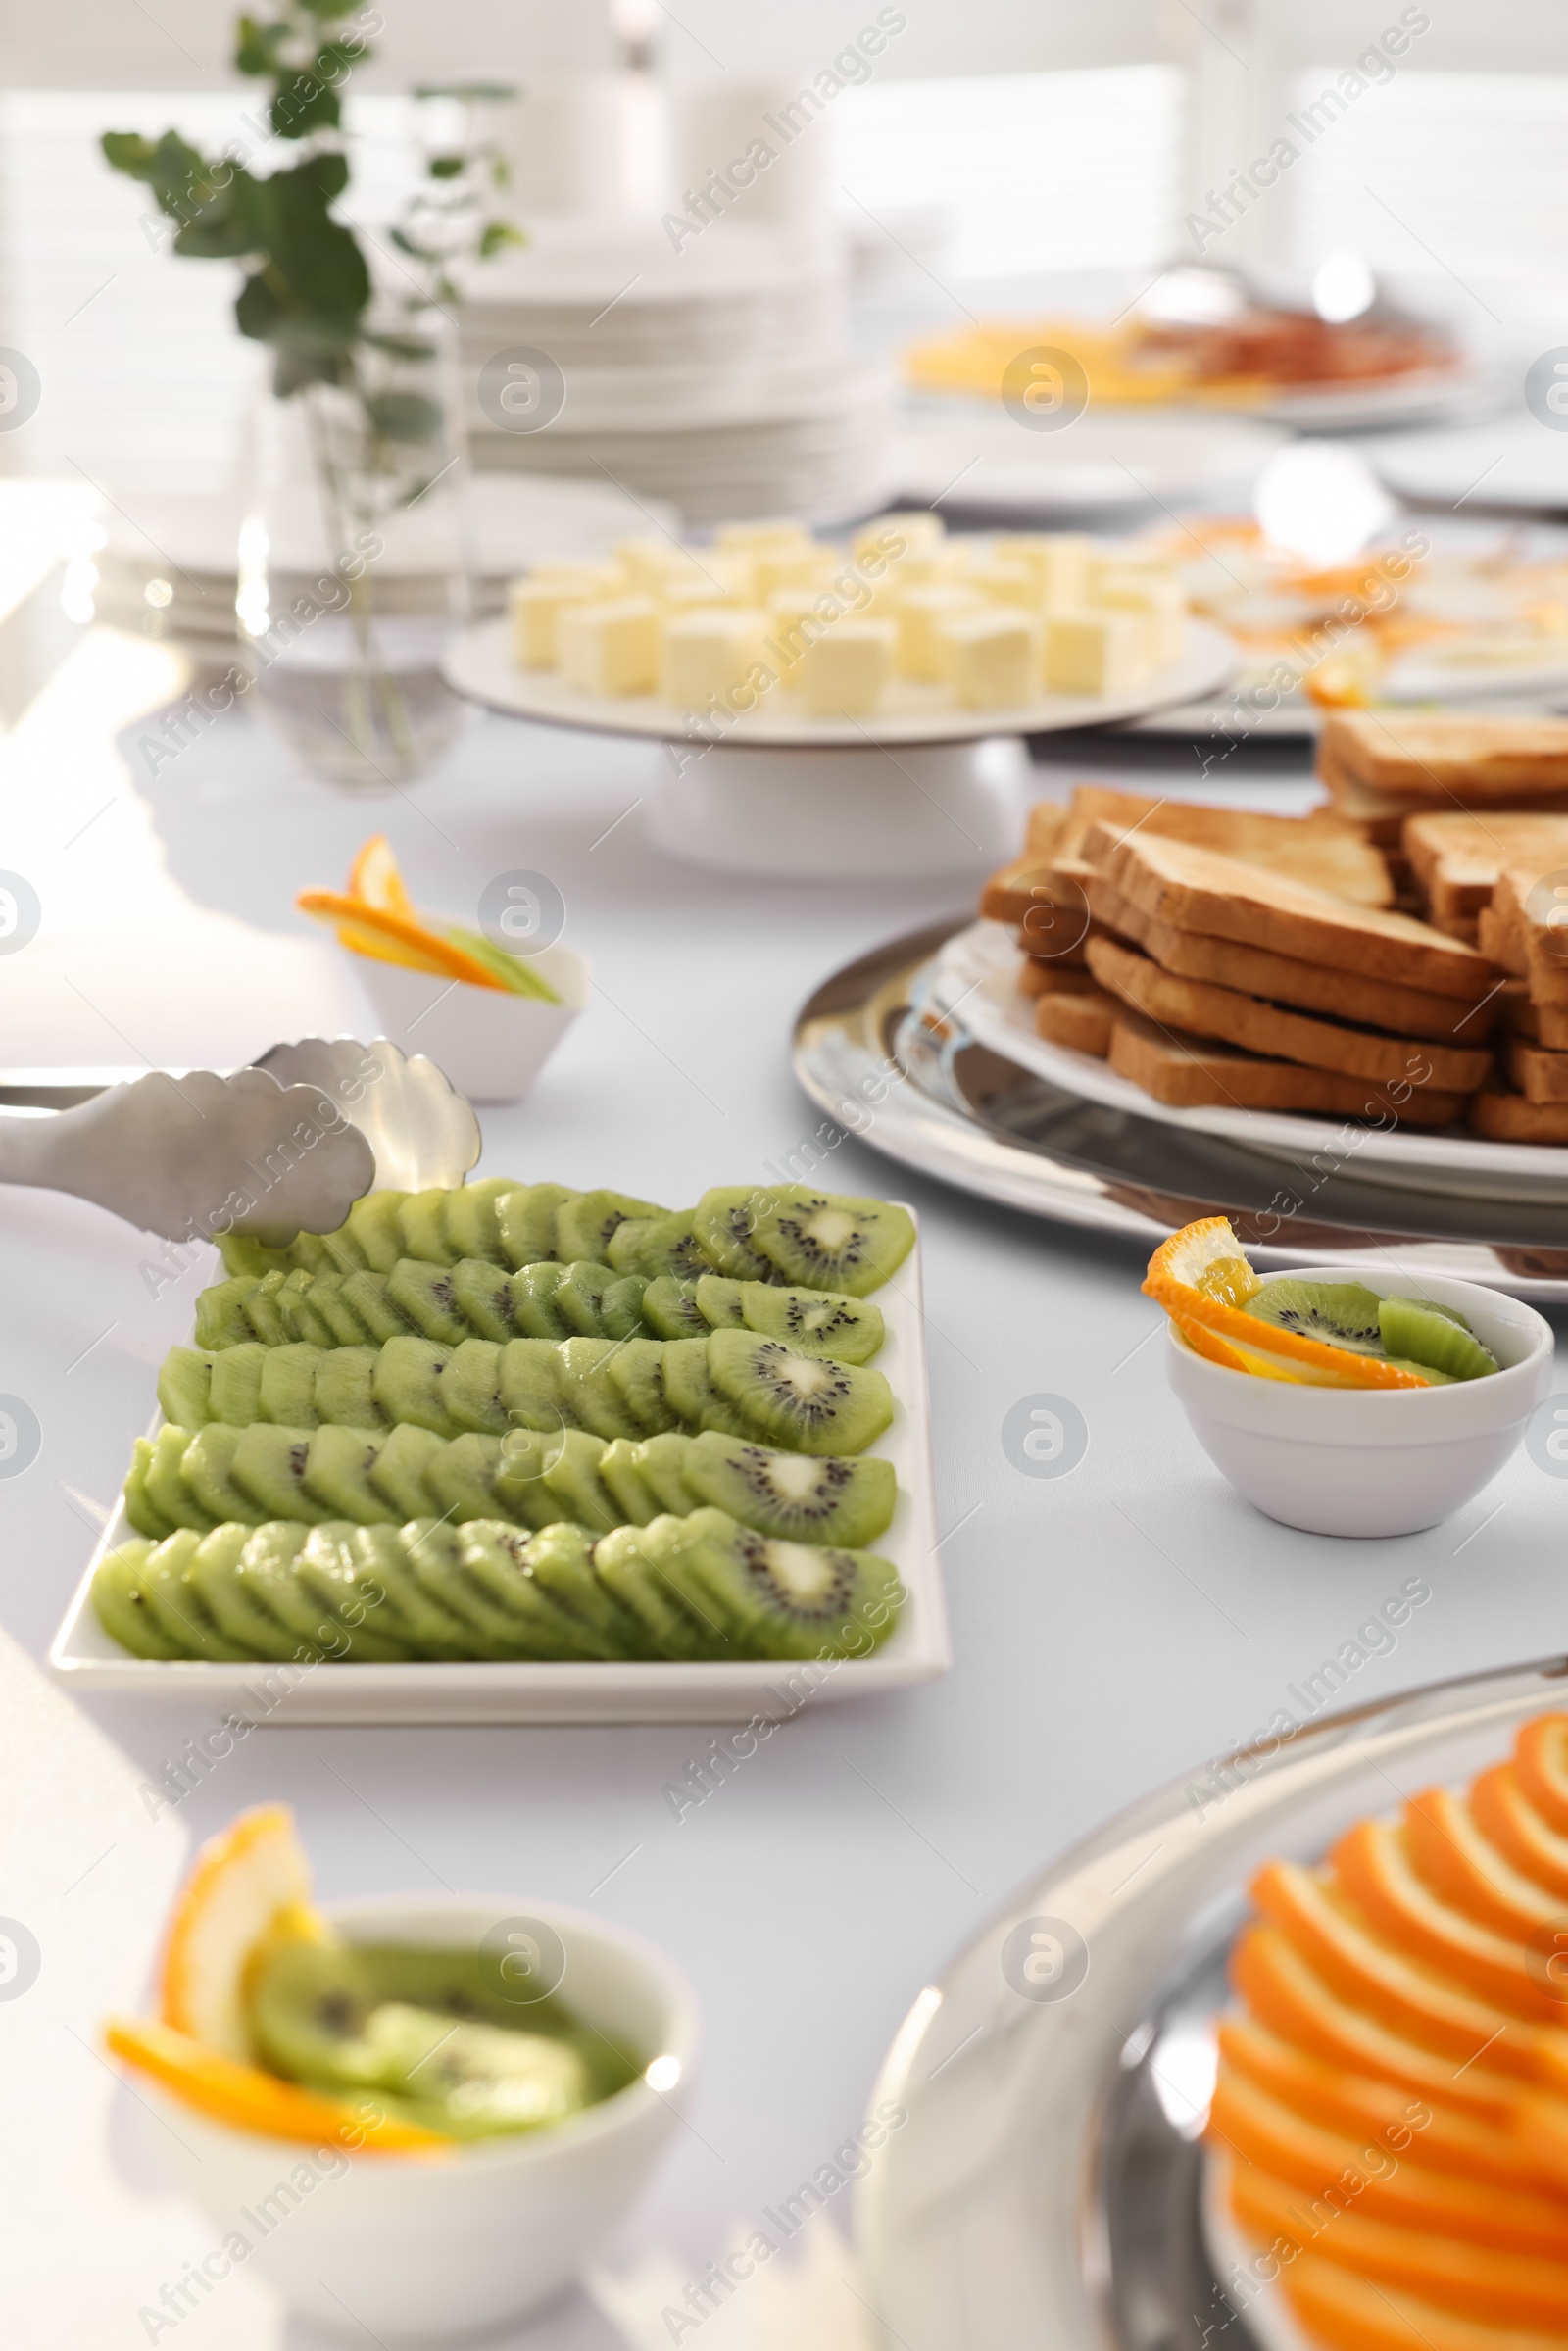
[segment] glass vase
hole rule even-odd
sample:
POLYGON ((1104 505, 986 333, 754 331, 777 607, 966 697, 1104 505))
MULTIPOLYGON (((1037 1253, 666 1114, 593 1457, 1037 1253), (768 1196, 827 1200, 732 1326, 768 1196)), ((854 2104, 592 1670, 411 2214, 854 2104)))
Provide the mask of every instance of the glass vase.
POLYGON ((448 638, 469 615, 462 493, 465 465, 453 348, 444 317, 369 318, 354 342, 325 352, 278 351, 256 412, 253 488, 240 537, 236 614, 260 704, 309 774, 335 787, 375 792, 403 787, 432 771, 466 722, 468 708, 445 683, 440 665, 448 638))

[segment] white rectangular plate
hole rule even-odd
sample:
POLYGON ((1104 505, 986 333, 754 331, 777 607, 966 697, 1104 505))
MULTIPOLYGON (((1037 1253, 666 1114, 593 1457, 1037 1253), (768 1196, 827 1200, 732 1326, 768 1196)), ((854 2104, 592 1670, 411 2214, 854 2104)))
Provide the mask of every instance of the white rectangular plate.
POLYGON ((893 1388, 897 1408, 892 1426, 869 1451, 893 1461, 901 1494, 893 1525, 874 1547, 895 1564, 908 1595, 901 1621, 887 1643, 866 1661, 694 1663, 495 1663, 320 1664, 308 1668, 134 1659, 109 1638, 90 1605, 91 1579, 104 1552, 134 1535, 122 1506, 106 1529, 48 1655, 50 1668, 73 1689, 129 1693, 241 1714, 253 1722, 399 1724, 590 1723, 783 1719, 807 1704, 871 1695, 940 1678, 953 1663, 937 1543, 919 1243, 875 1298, 887 1322, 887 1341, 876 1361, 893 1388))

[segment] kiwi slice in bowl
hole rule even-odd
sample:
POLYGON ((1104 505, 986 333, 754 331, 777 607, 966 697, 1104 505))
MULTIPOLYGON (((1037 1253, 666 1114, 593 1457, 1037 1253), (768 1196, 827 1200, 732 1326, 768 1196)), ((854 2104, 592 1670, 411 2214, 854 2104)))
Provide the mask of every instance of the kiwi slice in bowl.
POLYGON ((1480 1342, 1456 1313, 1428 1301, 1386 1296, 1378 1304, 1383 1345, 1391 1357, 1402 1358, 1422 1373, 1443 1375, 1440 1384, 1488 1376, 1500 1368, 1495 1355, 1480 1342))
POLYGON ((893 1564, 870 1553, 772 1540, 741 1525, 718 1508, 704 1508, 684 1521, 663 1520, 650 1531, 662 1567, 689 1604, 721 1620, 741 1647, 755 1657, 863 1656, 885 1640, 895 1625, 904 1592, 893 1564))
POLYGON ((915 1237, 914 1223, 905 1208, 880 1200, 801 1190, 779 1190, 768 1196, 753 1229, 755 1246, 771 1269, 772 1281, 862 1297, 885 1282, 911 1251, 915 1237))
POLYGON ((1386 1352, 1380 1323, 1379 1297, 1359 1282, 1325 1282, 1286 1275, 1270 1281, 1247 1302, 1243 1310, 1251 1317, 1311 1340, 1371 1356, 1386 1352))
POLYGON ((706 1344, 707 1371, 718 1397, 729 1402, 748 1431, 786 1448, 813 1454, 859 1453, 892 1423, 893 1396, 885 1378, 874 1369, 793 1353, 781 1342, 745 1331, 714 1331, 706 1344))
POLYGON ((683 1455, 684 1482, 704 1503, 715 1506, 762 1535, 789 1542, 859 1547, 884 1533, 891 1521, 898 1497, 893 1464, 881 1459, 852 1459, 774 1451, 709 1432, 692 1441, 683 1455))

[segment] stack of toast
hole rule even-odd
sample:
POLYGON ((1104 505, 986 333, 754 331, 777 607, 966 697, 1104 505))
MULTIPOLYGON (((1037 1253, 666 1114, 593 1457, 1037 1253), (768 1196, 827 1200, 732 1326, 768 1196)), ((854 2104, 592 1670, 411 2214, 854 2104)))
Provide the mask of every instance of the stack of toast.
POLYGON ((1406 821, 1429 811, 1480 817, 1503 811, 1568 815, 1568 719, 1527 716, 1463 716, 1450 713, 1415 713, 1388 710, 1335 710, 1324 714, 1316 766, 1339 815, 1360 827, 1368 843, 1386 854, 1399 905, 1418 895, 1418 878, 1405 838, 1406 821))
POLYGON ((1291 1110, 1435 1127, 1458 1118, 1494 1069, 1489 1038, 1499 1013, 1498 973, 1478 948, 1393 909, 1386 862, 1357 827, 1329 812, 1296 819, 1158 804, 1085 788, 1066 810, 1038 811, 1024 858, 992 879, 981 910, 1019 928, 1026 951, 1023 980, 1042 1036, 1096 1054, 1163 1102, 1291 1110), (1043 904, 1060 925, 1061 952, 1029 932, 1028 912, 1043 904), (1079 938, 1063 919, 1077 902, 1079 938))

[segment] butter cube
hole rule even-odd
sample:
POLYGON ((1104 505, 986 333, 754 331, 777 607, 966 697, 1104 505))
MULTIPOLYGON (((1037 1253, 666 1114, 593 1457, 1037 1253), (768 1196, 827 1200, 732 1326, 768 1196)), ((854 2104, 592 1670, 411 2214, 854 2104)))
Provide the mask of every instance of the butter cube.
POLYGON ((714 545, 724 551, 756 555, 763 551, 778 552, 790 549, 800 552, 808 551, 812 543, 810 532, 801 523, 791 518, 776 517, 757 520, 728 522, 719 525, 714 534, 714 545))
POLYGON ((559 630, 561 618, 566 608, 607 599, 616 575, 613 567, 605 566, 606 580, 593 576, 598 567, 580 566, 573 571, 563 565, 559 574, 537 572, 513 582, 509 595, 514 661, 524 669, 550 669, 559 660, 559 630))
POLYGON ((617 542, 614 551, 634 594, 657 593, 662 583, 671 578, 701 576, 693 551, 668 538, 643 533, 617 542))
POLYGON ((745 601, 727 581, 695 573, 691 576, 671 576, 651 592, 668 617, 720 608, 737 608, 745 601))
POLYGON ((1137 570, 1122 572, 1101 569, 1090 594, 1090 608, 1136 612, 1145 619, 1147 657, 1152 667, 1163 666, 1181 657, 1186 601, 1180 583, 1171 577, 1137 570))
POLYGON ((807 592, 827 584, 849 562, 842 550, 818 545, 802 550, 798 548, 757 551, 754 561, 757 603, 766 607, 775 595, 787 592, 807 592))
POLYGON ((1024 564, 1035 574, 1036 588, 1033 601, 1046 610, 1078 609, 1087 601, 1087 591, 1095 553, 1092 541, 1080 534, 1054 533, 1000 534, 992 542, 994 560, 1024 564))
POLYGON ((934 553, 946 536, 944 519, 933 512, 906 511, 884 514, 857 531, 852 541, 852 551, 858 561, 866 552, 886 552, 897 562, 909 555, 934 553), (893 541, 902 541, 902 548, 893 548, 893 541))
POLYGON ((630 597, 617 602, 572 605, 562 613, 559 640, 561 672, 567 682, 587 693, 613 696, 652 694, 657 686, 660 661, 661 617, 658 607, 650 597, 630 597))
POLYGON ((666 617, 663 630, 659 690, 664 700, 687 711, 703 711, 716 699, 730 712, 754 708, 774 678, 763 653, 764 616, 760 612, 737 607, 666 617))
POLYGON ((990 606, 952 613, 939 624, 940 656, 946 680, 960 706, 972 709, 1018 708, 1038 693, 1042 631, 1037 616, 1022 608, 990 606))
POLYGON ((832 621, 804 651, 799 665, 800 686, 807 711, 813 716, 863 716, 874 712, 893 674, 896 631, 891 620, 848 615, 832 621))
POLYGON ((1129 693, 1144 682, 1148 667, 1146 653, 1147 625, 1142 613, 1113 611, 1082 610, 1048 614, 1045 626, 1044 676, 1049 692, 1100 697, 1129 693))
POLYGON ((789 690, 794 691, 801 685, 801 662, 808 647, 837 623, 838 614, 818 611, 817 600, 808 593, 784 591, 769 599, 763 656, 789 690))
POLYGON ((940 630, 946 621, 958 613, 984 609, 984 600, 977 590, 965 584, 952 582, 909 587, 897 604, 895 618, 898 631, 897 665, 902 676, 926 681, 939 681, 944 673, 940 630))
POLYGON ((1029 609, 1039 602, 1038 575, 1034 567, 1021 563, 996 560, 979 563, 961 576, 990 602, 1020 609, 1029 609))

